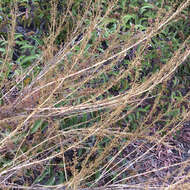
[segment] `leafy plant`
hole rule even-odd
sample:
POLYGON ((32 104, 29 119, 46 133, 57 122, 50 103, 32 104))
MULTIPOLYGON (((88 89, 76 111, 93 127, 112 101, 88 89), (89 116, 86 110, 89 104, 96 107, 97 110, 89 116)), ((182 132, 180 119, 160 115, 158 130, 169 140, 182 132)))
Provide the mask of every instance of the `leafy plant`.
MULTIPOLYGON (((188 185, 186 179, 189 174, 185 167, 187 163, 180 159, 181 139, 189 143, 188 128, 186 123, 189 119, 189 88, 190 84, 189 47, 189 1, 120 0, 110 1, 105 0, 93 1, 72 0, 68 1, 55 0, 45 1, 38 0, 30 1, 23 0, 17 1, 7 0, 0 3, 0 54, 0 173, 0 177, 2 188, 43 188, 84 189, 133 188, 131 184, 135 183, 137 187, 143 187, 143 183, 149 188, 156 184, 163 185, 168 184, 168 188, 180 185, 188 185), (154 176, 154 184, 152 184, 152 176, 154 176), (187 172, 180 176, 181 171, 187 172), (162 179, 159 172, 163 174, 162 179), (177 166, 176 170, 172 169, 177 166)), ((186 150, 182 149, 181 154, 186 150)))

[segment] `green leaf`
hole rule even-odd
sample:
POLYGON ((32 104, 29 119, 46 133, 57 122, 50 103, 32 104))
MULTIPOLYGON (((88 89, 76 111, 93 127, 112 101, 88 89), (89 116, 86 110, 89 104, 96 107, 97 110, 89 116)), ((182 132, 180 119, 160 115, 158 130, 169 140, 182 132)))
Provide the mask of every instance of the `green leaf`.
POLYGON ((28 43, 27 41, 16 41, 15 43, 21 46, 22 46, 28 43))
POLYGON ((168 112, 167 114, 166 112, 166 116, 170 116, 175 117, 179 114, 180 114, 180 109, 173 109, 173 110, 168 112))
POLYGON ((43 120, 37 120, 34 124, 32 128, 31 127, 31 132, 32 134, 36 132, 41 126, 43 122, 43 120))
POLYGON ((102 53, 104 53, 104 50, 101 48, 96 48, 102 53))
POLYGON ((107 25, 110 23, 117 23, 117 20, 113 18, 105 18, 102 22, 102 24, 107 25))
POLYGON ((151 4, 146 4, 145 6, 141 7, 140 12, 142 14, 148 9, 153 9, 155 7, 151 4))
POLYGON ((135 29, 142 30, 140 31, 146 30, 146 27, 142 26, 144 25, 137 24, 136 26, 135 24, 135 29))
POLYGON ((140 118, 140 113, 138 111, 136 114, 137 120, 141 119, 140 118))
POLYGON ((46 121, 44 121, 41 126, 41 127, 42 133, 48 125, 48 122, 46 121))
POLYGON ((23 36, 23 34, 19 33, 15 33, 15 40, 19 38, 22 38, 23 36))
POLYGON ((95 178, 98 179, 99 178, 101 174, 100 171, 97 171, 95 175, 95 178))
POLYGON ((50 176, 52 177, 47 181, 46 185, 53 185, 55 181, 55 177, 54 176, 50 176))
POLYGON ((47 177, 48 173, 47 168, 41 175, 37 177, 35 181, 32 183, 34 184, 43 180, 45 177, 46 175, 47 177))
POLYGON ((86 122, 87 120, 87 114, 84 114, 82 118, 82 122, 86 122))
POLYGON ((0 52, 1 52, 5 53, 5 49, 4 48, 0 48, 0 52))
POLYGON ((130 123, 133 119, 133 118, 132 114, 129 114, 128 116, 130 123))
POLYGON ((64 172, 59 172, 59 184, 66 182, 65 181, 65 177, 63 173, 64 172))
POLYGON ((21 64, 24 64, 33 60, 39 57, 37 56, 39 55, 30 55, 32 56, 28 56, 24 58, 23 59, 21 62, 21 64))
POLYGON ((43 45, 43 41, 34 36, 33 36, 30 38, 34 40, 35 42, 36 40, 36 45, 38 46, 39 45, 43 45))
POLYGON ((80 51, 80 46, 76 45, 74 48, 74 50, 79 51, 80 51))
POLYGON ((30 49, 34 48, 34 46, 27 44, 23 45, 20 49, 30 49))
POLYGON ((125 15, 122 19, 123 23, 126 24, 129 20, 137 18, 135 17, 137 16, 133 14, 129 15, 131 14, 129 14, 125 15))
POLYGON ((0 42, 2 46, 8 44, 8 41, 4 40, 0 40, 0 42))

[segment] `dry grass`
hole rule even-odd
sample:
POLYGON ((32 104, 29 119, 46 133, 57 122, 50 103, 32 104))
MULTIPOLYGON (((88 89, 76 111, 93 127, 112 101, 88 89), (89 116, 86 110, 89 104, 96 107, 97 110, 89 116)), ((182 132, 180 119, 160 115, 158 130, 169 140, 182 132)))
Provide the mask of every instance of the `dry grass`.
MULTIPOLYGON (((2 56, 0 89, 5 89, 0 98, 2 102, 0 109, 0 185, 5 189, 79 189, 83 190, 92 189, 178 189, 189 189, 189 171, 184 170, 189 165, 189 160, 164 160, 170 152, 179 147, 170 144, 177 132, 184 127, 184 123, 190 120, 190 91, 178 98, 172 97, 168 89, 168 84, 182 65, 189 64, 190 47, 188 35, 176 50, 171 50, 171 54, 165 63, 161 63, 162 52, 157 51, 157 59, 158 69, 141 76, 146 55, 150 53, 149 47, 153 38, 159 34, 170 25, 179 21, 179 17, 190 4, 189 0, 184 1, 175 9, 166 10, 163 2, 163 7, 154 9, 157 15, 154 22, 142 32, 132 27, 127 34, 121 33, 122 19, 126 13, 122 12, 116 15, 118 1, 116 0, 106 5, 107 9, 103 10, 102 0, 82 2, 83 10, 78 10, 77 17, 72 15, 70 10, 74 1, 70 0, 67 5, 67 9, 60 14, 57 9, 56 1, 51 1, 51 24, 49 28, 49 34, 43 37, 44 43, 40 57, 32 63, 18 75, 9 80, 4 73, 8 72, 8 68, 12 61, 12 51, 15 44, 14 36, 16 25, 16 19, 19 15, 16 1, 13 2, 11 27, 6 48, 6 54, 2 56), (137 167, 140 162, 149 158, 147 162, 150 162, 153 154, 163 161, 160 165, 141 171, 137 167), (56 44, 56 39, 62 31, 63 26, 68 26, 68 33, 63 46, 56 44), (117 22, 115 30, 106 37, 106 23, 115 16, 117 22), (132 48, 136 52, 126 67, 118 66, 132 48), (100 51, 100 47, 105 38, 109 45, 104 51, 100 51), (167 175, 162 178, 155 177, 159 172, 168 170, 167 175), (40 181, 35 181, 46 172, 48 176, 40 181), (97 35, 87 50, 88 43, 92 40, 92 35, 97 35), (73 21, 73 26, 69 27, 68 17, 73 21), (53 175, 52 184, 45 184, 53 175), (30 82, 26 83, 26 77, 30 77, 30 82), (59 183, 60 174, 64 181, 59 183), (40 67, 40 71, 36 72, 35 67, 40 67), (115 88, 115 94, 109 90, 115 88), (130 146, 134 146, 129 154, 130 146), (123 88, 122 83, 129 87, 123 88), (113 73, 114 66, 118 68, 113 73), (149 106, 146 111, 142 111, 147 106, 149 106), (163 151, 167 152, 162 156, 163 151), (16 96, 12 95, 16 91, 16 96)), ((173 154, 167 159, 172 158, 173 154)))

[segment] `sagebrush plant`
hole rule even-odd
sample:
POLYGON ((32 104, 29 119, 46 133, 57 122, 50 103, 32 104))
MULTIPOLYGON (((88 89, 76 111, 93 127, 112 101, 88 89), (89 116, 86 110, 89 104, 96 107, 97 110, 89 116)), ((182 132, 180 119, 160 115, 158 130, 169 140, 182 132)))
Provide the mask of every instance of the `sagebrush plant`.
POLYGON ((138 164, 143 160, 151 161, 150 154, 164 145, 170 152, 176 151, 175 146, 169 143, 171 138, 175 138, 180 132, 185 123, 190 120, 190 24, 190 0, 181 1, 147 0, 116 0, 112 1, 106 0, 70 0, 66 1, 56 0, 47 1, 35 0, 5 0, 0 3, 0 46, 0 162, 0 185, 2 189, 175 189, 179 188, 188 189, 190 172, 185 169, 190 160, 168 162, 164 165, 155 166, 149 170, 138 170, 138 164), (170 171, 162 178, 156 178, 157 173, 166 170, 170 171), (144 146, 148 147, 144 152, 144 146), (132 145, 136 148, 130 149, 132 145))

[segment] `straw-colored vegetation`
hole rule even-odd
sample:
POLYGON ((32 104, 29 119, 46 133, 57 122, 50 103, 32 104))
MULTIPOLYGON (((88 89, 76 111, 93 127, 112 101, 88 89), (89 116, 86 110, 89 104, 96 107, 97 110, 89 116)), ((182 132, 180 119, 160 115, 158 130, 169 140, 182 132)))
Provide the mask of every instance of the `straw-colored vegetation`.
POLYGON ((2 0, 0 4, 0 189, 71 189, 75 190, 142 189, 189 189, 190 184, 188 167, 190 159, 187 145, 190 141, 190 19, 190 0, 173 0, 169 1, 159 0, 65 0, 2 0))

